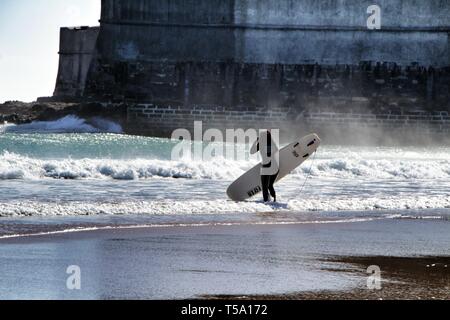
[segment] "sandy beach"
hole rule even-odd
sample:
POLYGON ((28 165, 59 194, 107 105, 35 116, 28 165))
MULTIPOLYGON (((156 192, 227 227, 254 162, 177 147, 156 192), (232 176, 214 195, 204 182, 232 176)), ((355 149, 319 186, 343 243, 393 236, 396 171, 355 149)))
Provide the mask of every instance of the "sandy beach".
POLYGON ((423 269, 424 264, 445 265, 450 252, 449 148, 322 146, 314 161, 298 168, 276 186, 278 203, 263 203, 259 196, 244 202, 229 201, 225 191, 232 182, 253 166, 251 162, 216 157, 210 161, 172 160, 171 154, 176 142, 165 139, 88 132, 93 128, 81 119, 67 118, 56 122, 35 124, 43 133, 29 133, 29 125, 7 126, 0 140, 0 299, 214 299, 218 297, 284 299, 448 299, 448 268, 423 269), (367 290, 368 265, 378 265, 381 270, 382 291, 367 290), (69 290, 67 269, 80 271, 81 290, 69 290), (87 133, 46 133, 61 128, 83 130, 87 133), (440 270, 435 277, 428 270, 440 270))
POLYGON ((443 220, 398 219, 363 222, 320 224, 208 226, 194 227, 157 227, 101 230, 4 239, 0 241, 0 272, 2 276, 0 283, 0 299, 214 299, 218 298, 265 299, 449 299, 449 262, 450 224, 443 220), (366 267, 376 264, 381 268, 382 291, 368 290, 366 267), (81 290, 69 290, 66 286, 67 277, 66 270, 71 265, 79 266, 81 271, 81 290))
MULTIPOLYGON (((146 314, 163 313, 167 318, 257 316, 276 318, 294 300, 294 314, 307 314, 301 304, 334 304, 336 300, 450 300, 450 1, 405 1, 217 0, 100 0, 3 0, 0 5, 0 226, 0 300, 89 300, 142 300, 161 307, 158 311, 145 303, 146 314), (279 306, 261 313, 265 300, 279 306)), ((337 315, 336 308, 312 307, 314 316, 328 310, 337 315)), ((380 303, 374 308, 365 308, 363 315, 373 313, 380 303)), ((355 311, 345 307, 346 316, 355 311)))

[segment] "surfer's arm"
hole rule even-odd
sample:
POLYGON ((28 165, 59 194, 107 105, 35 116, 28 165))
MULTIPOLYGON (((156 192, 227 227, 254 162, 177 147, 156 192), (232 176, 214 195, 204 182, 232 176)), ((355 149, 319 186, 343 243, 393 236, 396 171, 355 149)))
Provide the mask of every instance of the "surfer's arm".
POLYGON ((256 154, 259 150, 259 137, 252 146, 250 150, 250 154, 253 154, 251 155, 256 154))

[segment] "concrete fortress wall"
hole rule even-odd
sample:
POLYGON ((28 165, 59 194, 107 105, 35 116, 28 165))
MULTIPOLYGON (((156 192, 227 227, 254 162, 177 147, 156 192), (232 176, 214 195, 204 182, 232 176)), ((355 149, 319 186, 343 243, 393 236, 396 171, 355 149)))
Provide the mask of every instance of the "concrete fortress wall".
POLYGON ((103 52, 108 58, 121 59, 184 61, 233 61, 241 63, 288 64, 318 63, 323 64, 358 64, 362 61, 380 61, 408 65, 415 62, 425 66, 449 66, 450 56, 448 35, 450 24, 450 5, 443 1, 383 0, 375 1, 382 7, 382 32, 367 31, 366 21, 368 16, 366 10, 374 1, 349 0, 331 1, 299 0, 193 0, 189 1, 181 0, 170 1, 144 0, 136 1, 110 0, 103 2, 102 25, 109 36, 104 38, 103 52))
POLYGON ((77 27, 79 28, 61 28, 60 35, 60 54, 59 68, 54 96, 79 97, 83 95, 90 65, 95 52, 99 30, 99 28, 77 27))
MULTIPOLYGON (((203 109, 216 115, 215 126, 222 118, 220 112, 227 113, 227 126, 237 121, 244 126, 258 126, 264 123, 255 123, 260 117, 247 116, 248 124, 240 117, 235 119, 231 116, 240 112, 266 113, 272 124, 274 108, 284 114, 277 123, 282 123, 316 110, 353 113, 383 113, 432 112, 450 109, 450 2, 435 0, 426 1, 414 0, 324 0, 102 0, 100 29, 92 29, 92 37, 85 41, 89 51, 85 58, 80 60, 81 54, 61 56, 60 69, 55 95, 64 96, 80 95, 85 99, 107 102, 153 105, 157 110, 167 108, 172 119, 161 120, 160 113, 148 112, 148 108, 131 107, 129 116, 133 133, 142 133, 161 134, 175 128, 189 126, 183 122, 184 114, 203 109), (375 3, 382 9, 382 30, 367 30, 367 7, 375 3), (76 72, 74 66, 81 66, 82 72, 76 72)), ((62 30, 61 46, 75 45, 82 38, 80 33, 73 39, 73 32, 62 30)))

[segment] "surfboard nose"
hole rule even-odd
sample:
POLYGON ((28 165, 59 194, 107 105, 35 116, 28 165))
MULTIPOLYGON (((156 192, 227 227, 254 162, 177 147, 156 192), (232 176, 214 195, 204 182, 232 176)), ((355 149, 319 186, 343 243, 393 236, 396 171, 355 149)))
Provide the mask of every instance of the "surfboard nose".
POLYGON ((317 135, 319 134, 314 133, 312 134, 315 140, 317 140, 318 143, 321 143, 321 138, 317 135))

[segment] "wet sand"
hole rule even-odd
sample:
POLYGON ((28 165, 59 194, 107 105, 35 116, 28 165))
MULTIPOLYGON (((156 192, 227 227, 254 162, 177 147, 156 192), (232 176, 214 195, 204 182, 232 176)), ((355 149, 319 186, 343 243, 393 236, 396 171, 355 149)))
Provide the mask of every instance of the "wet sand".
POLYGON ((308 299, 449 299, 449 274, 445 264, 449 264, 450 222, 438 220, 397 220, 388 219, 366 222, 288 225, 249 225, 149 228, 103 230, 7 239, 0 240, 0 299, 210 299, 221 298, 308 299), (364 270, 371 264, 378 264, 382 271, 382 291, 370 291, 366 289, 367 275, 364 270), (81 290, 70 290, 66 288, 67 266, 76 265, 81 269, 81 290))
POLYGON ((366 271, 369 266, 376 265, 381 267, 382 275, 381 288, 369 290, 365 285, 349 290, 338 290, 310 291, 279 295, 241 296, 206 296, 203 298, 210 299, 279 300, 450 300, 450 257, 446 256, 442 257, 391 257, 385 256, 363 257, 349 257, 335 257, 327 259, 328 262, 342 263, 348 266, 344 269, 330 269, 328 271, 353 273, 364 277, 368 277, 366 271))

